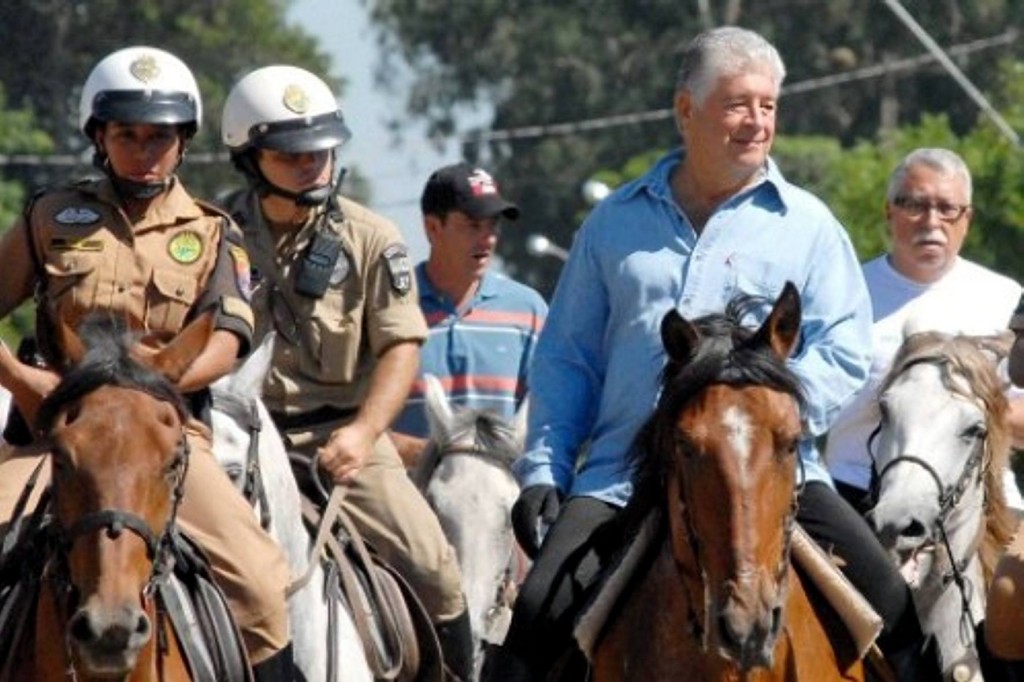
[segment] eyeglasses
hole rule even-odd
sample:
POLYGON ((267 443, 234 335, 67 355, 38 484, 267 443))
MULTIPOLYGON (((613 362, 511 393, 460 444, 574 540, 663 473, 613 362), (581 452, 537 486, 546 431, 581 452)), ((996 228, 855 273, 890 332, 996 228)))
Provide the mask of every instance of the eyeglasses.
POLYGON ((924 216, 933 209, 937 212, 940 219, 946 222, 954 222, 962 217, 970 206, 951 203, 943 201, 936 202, 904 196, 896 196, 892 203, 912 219, 918 219, 924 216))

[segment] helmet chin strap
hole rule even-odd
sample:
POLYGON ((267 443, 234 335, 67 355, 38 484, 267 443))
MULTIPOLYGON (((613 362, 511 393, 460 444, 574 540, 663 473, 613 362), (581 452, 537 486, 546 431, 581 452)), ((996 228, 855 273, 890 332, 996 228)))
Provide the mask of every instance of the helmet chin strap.
MULTIPOLYGON (((136 181, 117 175, 109 161, 107 154, 97 147, 94 152, 93 159, 93 164, 107 175, 119 196, 123 198, 144 200, 153 198, 168 190, 173 183, 173 172, 163 179, 150 181, 136 181)), ((182 162, 184 155, 184 144, 175 167, 175 172, 182 162)))
POLYGON ((334 194, 342 179, 344 172, 337 164, 336 156, 332 151, 332 177, 329 183, 298 192, 294 192, 281 187, 270 182, 260 170, 255 157, 255 150, 250 150, 244 153, 232 155, 232 159, 238 169, 242 171, 251 186, 260 197, 274 195, 286 198, 301 207, 314 207, 323 206, 334 194))

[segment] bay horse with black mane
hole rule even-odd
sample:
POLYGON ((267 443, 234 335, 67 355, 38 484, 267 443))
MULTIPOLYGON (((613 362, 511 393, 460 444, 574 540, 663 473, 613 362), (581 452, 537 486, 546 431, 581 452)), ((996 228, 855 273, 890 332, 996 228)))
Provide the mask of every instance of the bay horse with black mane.
POLYGON ((176 636, 156 597, 157 586, 171 570, 170 547, 188 463, 188 446, 185 438, 186 406, 173 384, 201 349, 212 326, 202 317, 160 352, 140 356, 121 331, 103 320, 83 325, 82 339, 65 329, 64 346, 72 367, 42 405, 37 420, 51 459, 50 515, 37 535, 37 557, 42 565, 34 622, 29 619, 3 673, 4 680, 26 681, 71 680, 192 680, 176 636))
POLYGON ((734 300, 723 314, 710 315, 691 322, 672 310, 662 320, 661 334, 668 358, 657 408, 641 432, 634 450, 635 490, 623 517, 626 538, 649 536, 649 545, 592 650, 593 680, 807 680, 816 682, 863 679, 863 666, 856 656, 847 656, 834 646, 789 559, 795 524, 801 393, 799 379, 786 367, 786 359, 797 343, 801 317, 799 295, 788 282, 761 327, 755 331, 741 325, 744 318, 766 302, 749 298, 734 300))

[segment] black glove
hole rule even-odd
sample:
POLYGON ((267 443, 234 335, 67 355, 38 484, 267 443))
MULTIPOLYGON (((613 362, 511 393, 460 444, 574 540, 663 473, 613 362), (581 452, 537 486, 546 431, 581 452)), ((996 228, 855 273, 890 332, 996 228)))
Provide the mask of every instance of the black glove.
POLYGON ((528 487, 521 492, 511 511, 511 519, 516 538, 530 559, 535 559, 548 527, 554 523, 559 513, 561 496, 557 489, 553 486, 541 484, 528 487))

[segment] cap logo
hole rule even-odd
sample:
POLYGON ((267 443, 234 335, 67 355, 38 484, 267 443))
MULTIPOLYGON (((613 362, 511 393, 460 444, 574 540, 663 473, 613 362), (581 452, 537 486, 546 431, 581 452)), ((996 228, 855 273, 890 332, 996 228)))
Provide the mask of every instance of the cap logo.
POLYGON ((482 169, 474 169, 467 179, 471 190, 474 196, 490 195, 494 195, 498 193, 497 184, 491 175, 482 169))
POLYGON ((149 54, 143 54, 132 62, 129 67, 129 71, 131 75, 141 82, 146 83, 156 79, 160 74, 160 68, 155 57, 149 54))
POLYGON ((283 105, 289 110, 297 114, 305 114, 309 108, 309 97, 301 86, 294 84, 290 84, 285 88, 282 99, 283 105))

